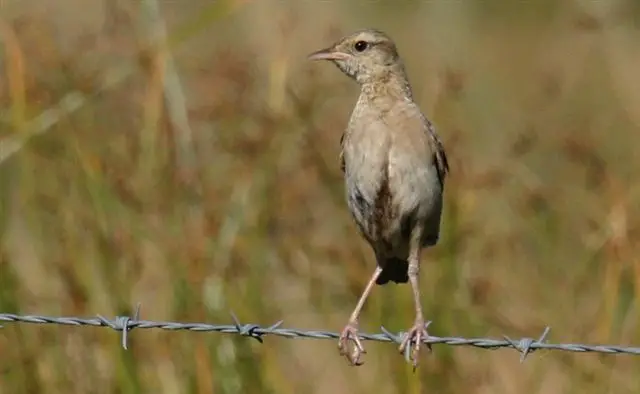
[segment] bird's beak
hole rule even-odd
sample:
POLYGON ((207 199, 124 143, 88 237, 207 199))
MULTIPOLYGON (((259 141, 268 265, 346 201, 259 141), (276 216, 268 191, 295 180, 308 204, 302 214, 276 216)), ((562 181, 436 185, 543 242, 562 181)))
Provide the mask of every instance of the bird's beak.
POLYGON ((308 58, 310 60, 347 60, 349 57, 349 55, 345 53, 337 51, 332 48, 327 48, 315 52, 309 55, 308 58))

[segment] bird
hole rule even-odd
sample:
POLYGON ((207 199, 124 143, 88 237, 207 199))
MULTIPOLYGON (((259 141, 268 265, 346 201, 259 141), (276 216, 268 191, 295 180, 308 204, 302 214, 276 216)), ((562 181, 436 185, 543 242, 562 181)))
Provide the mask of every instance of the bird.
POLYGON ((412 289, 415 308, 415 322, 400 341, 399 352, 406 353, 416 371, 421 345, 429 336, 422 309, 419 282, 420 257, 422 249, 436 245, 439 240, 445 180, 450 170, 445 149, 432 124, 416 104, 405 68, 394 41, 383 31, 376 29, 363 29, 341 38, 330 46, 309 54, 308 59, 316 61, 323 60, 331 62, 360 85, 360 93, 347 125, 340 139, 340 168, 344 176, 347 205, 360 233, 372 248, 377 264, 338 340, 339 353, 346 357, 352 365, 362 365, 362 354, 366 352, 358 335, 359 318, 366 301, 375 286, 389 283, 404 284, 409 282, 412 289))

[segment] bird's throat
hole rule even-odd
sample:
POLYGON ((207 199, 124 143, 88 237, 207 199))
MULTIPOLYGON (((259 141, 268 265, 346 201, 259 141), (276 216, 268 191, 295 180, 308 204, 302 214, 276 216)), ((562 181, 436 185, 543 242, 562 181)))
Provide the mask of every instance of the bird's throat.
POLYGON ((370 82, 363 83, 361 86, 361 96, 369 101, 378 101, 382 99, 387 100, 413 100, 411 87, 405 75, 390 74, 380 78, 375 79, 370 82))

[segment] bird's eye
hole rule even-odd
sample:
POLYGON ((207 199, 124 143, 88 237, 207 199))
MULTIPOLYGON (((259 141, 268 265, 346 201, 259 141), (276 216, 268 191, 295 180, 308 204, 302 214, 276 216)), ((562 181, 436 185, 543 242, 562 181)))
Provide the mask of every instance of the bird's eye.
POLYGON ((354 47, 356 51, 361 52, 365 50, 368 46, 367 42, 363 41, 357 41, 354 46, 354 47))

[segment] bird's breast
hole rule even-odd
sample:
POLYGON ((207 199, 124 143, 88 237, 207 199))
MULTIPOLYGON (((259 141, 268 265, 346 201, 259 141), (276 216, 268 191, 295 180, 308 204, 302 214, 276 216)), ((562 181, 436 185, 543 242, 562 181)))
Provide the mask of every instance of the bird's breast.
POLYGON ((362 234, 372 245, 375 249, 405 249, 415 223, 428 221, 430 216, 437 214, 440 193, 437 172, 429 155, 426 139, 403 140, 401 133, 393 133, 386 125, 374 122, 366 128, 352 130, 347 135, 343 150, 345 162, 345 181, 348 206, 362 234))

